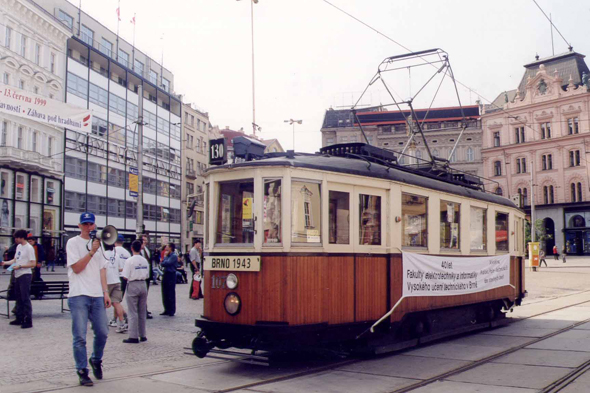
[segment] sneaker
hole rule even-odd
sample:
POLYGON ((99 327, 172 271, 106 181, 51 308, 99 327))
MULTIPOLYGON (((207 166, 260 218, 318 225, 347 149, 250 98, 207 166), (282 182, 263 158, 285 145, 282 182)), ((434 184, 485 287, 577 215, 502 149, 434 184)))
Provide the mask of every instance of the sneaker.
POLYGON ((110 321, 109 324, 110 327, 116 327, 118 326, 117 321, 118 320, 114 319, 110 321))
POLYGON ((91 358, 89 359, 89 363, 91 366, 92 370, 95 377, 100 380, 103 378, 102 365, 102 361, 100 360, 94 360, 91 358))
POLYGON ((83 370, 78 370, 77 372, 79 379, 80 385, 85 386, 93 386, 93 381, 89 378, 87 369, 81 369, 83 370))
POLYGON ((117 333, 125 333, 127 329, 122 325, 123 326, 118 326, 116 330, 114 331, 117 333))

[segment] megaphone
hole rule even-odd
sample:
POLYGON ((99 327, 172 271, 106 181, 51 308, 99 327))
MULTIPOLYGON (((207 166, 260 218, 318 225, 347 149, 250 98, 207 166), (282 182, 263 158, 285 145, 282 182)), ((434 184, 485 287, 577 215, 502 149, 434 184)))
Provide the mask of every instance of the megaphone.
POLYGON ((114 226, 110 225, 106 225, 101 232, 99 236, 97 236, 97 231, 95 230, 90 233, 91 240, 98 238, 103 244, 107 246, 111 246, 115 244, 117 240, 118 236, 118 230, 114 226))

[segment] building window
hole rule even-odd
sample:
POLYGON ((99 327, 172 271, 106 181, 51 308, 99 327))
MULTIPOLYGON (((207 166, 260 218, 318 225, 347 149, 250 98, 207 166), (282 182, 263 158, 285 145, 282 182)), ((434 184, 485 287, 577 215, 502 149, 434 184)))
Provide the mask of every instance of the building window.
POLYGON ((36 44, 35 47, 35 64, 40 65, 41 47, 39 44, 36 44))
POLYGON ((109 107, 111 111, 112 111, 121 115, 122 116, 126 116, 126 103, 125 99, 118 96, 112 93, 110 93, 109 107))
POLYGON ((113 44, 109 41, 107 40, 103 37, 101 41, 100 47, 100 51, 110 57, 112 56, 112 50, 113 44))
POLYGON ((26 48, 27 40, 25 35, 21 35, 20 56, 27 58, 26 57, 26 48))
POLYGON ((143 76, 144 68, 144 64, 138 60, 136 58, 134 61, 134 71, 140 75, 143 76))
POLYGON ((500 145, 500 132, 494 132, 494 147, 499 147, 500 145))
POLYGON ((516 139, 515 140, 517 144, 520 143, 524 143, 525 141, 525 131, 524 127, 518 127, 516 128, 515 129, 515 135, 516 139))
POLYGON ((88 97, 88 83, 85 79, 81 78, 76 75, 72 73, 68 72, 67 75, 67 91, 72 94, 76 95, 86 100, 88 97))
POLYGON ((120 63, 126 67, 129 67, 129 54, 124 51, 120 49, 119 48, 118 55, 118 59, 119 63, 120 63))
POLYGON ((106 135, 108 125, 106 121, 99 118, 93 115, 92 119, 92 123, 91 132, 96 135, 103 137, 106 135))
POLYGON ((58 9, 58 19, 67 26, 71 29, 72 29, 73 25, 73 18, 69 15, 60 9, 59 11, 58 9))
POLYGON ((582 200, 582 186, 581 182, 576 182, 578 183, 571 183, 571 201, 574 202, 581 202, 582 200))
POLYGON ((10 49, 11 43, 12 30, 11 28, 7 26, 5 32, 5 46, 10 49))
POLYGON ((573 150, 569 152, 570 166, 570 167, 579 166, 581 165, 580 151, 578 150, 573 150))
POLYGON ((17 148, 19 149, 23 149, 23 134, 24 132, 23 127, 18 127, 17 136, 17 148))
POLYGON ((466 154, 467 161, 471 162, 474 161, 474 153, 472 148, 470 147, 468 147, 466 154))
POLYGON ((9 85, 10 78, 10 74, 9 74, 5 72, 3 75, 3 82, 5 85, 9 85))
POLYGON ((35 94, 38 94, 39 92, 39 88, 36 86, 34 86, 33 90, 35 94))
POLYGON ((547 154, 542 156, 542 170, 549 170, 553 169, 552 166, 552 156, 551 154, 547 154))
POLYGON ((85 25, 81 25, 81 40, 91 47, 93 46, 94 34, 94 32, 86 26, 85 25))
POLYGON ((579 132, 579 128, 578 119, 579 118, 576 117, 568 119, 568 131, 569 135, 576 134, 580 133, 579 132))
POLYGON ((6 146, 7 144, 8 128, 8 124, 5 120, 4 122, 3 120, 2 125, 0 140, 0 146, 6 146))
POLYGON ((90 85, 89 92, 89 101, 100 106, 106 109, 107 108, 108 100, 108 92, 105 90, 91 83, 90 85))
POLYGON ((526 159, 524 158, 517 158, 516 161, 516 173, 518 174, 522 173, 526 173, 526 159))
POLYGON ((548 122, 544 123, 541 123, 541 139, 550 139, 551 137, 551 124, 548 122))
POLYGON ((166 92, 170 92, 170 83, 166 78, 162 78, 162 87, 166 92))
POLYGON ((51 53, 50 56, 50 71, 51 73, 55 73, 56 59, 56 55, 53 53, 51 53))
POLYGON ((527 205, 527 195, 528 193, 526 188, 523 189, 519 188, 518 190, 518 194, 520 197, 520 198, 522 205, 523 206, 527 205))
POLYGON ((501 162, 499 161, 495 161, 494 164, 494 176, 501 176, 502 174, 501 166, 501 162))
POLYGON ((334 138, 327 138, 326 141, 326 145, 330 145, 334 144, 334 138))
POLYGON ((22 80, 19 80, 19 87, 20 89, 24 89, 25 88, 25 84, 24 80, 20 79, 22 80))
POLYGON ((37 152, 37 147, 38 133, 37 131, 33 131, 32 136, 32 150, 33 152, 37 152))
POLYGON ((543 189, 543 198, 544 204, 553 204, 554 202, 554 188, 551 184, 551 186, 544 186, 543 189))
POLYGON ((157 85, 158 74, 154 71, 150 69, 149 74, 149 81, 152 83, 157 85))
POLYGON ((418 247, 427 247, 427 236, 428 232, 427 219, 427 210, 428 198, 420 196, 402 193, 402 225, 403 231, 402 246, 418 247))
POLYGON ((48 156, 51 157, 52 157, 53 153, 53 148, 54 138, 52 137, 48 137, 48 148, 47 146, 48 156))

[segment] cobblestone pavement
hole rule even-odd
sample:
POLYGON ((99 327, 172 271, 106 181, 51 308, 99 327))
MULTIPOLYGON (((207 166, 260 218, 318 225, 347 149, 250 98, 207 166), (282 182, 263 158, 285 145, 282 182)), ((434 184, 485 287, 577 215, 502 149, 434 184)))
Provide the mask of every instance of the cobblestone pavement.
MULTIPOLYGON (((8 326, 9 319, 0 316, 0 370, 0 391, 5 392, 8 386, 25 384, 33 387, 39 382, 62 381, 64 376, 72 376, 72 383, 77 382, 72 351, 71 321, 69 313, 61 313, 61 300, 56 300, 33 301, 33 320, 34 328, 24 330, 17 326, 8 326)), ((177 285, 177 313, 175 317, 159 316, 163 309, 161 298, 161 285, 149 287, 148 308, 155 318, 147 321, 147 342, 135 345, 122 343, 122 339, 127 338, 126 334, 115 334, 115 328, 111 328, 103 359, 105 374, 123 370, 127 373, 158 372, 172 367, 193 366, 199 362, 210 362, 210 360, 201 360, 192 355, 186 355, 184 347, 189 347, 195 335, 194 317, 202 313, 203 300, 192 300, 188 298, 189 284, 177 285)), ((56 281, 67 280, 66 270, 60 267, 52 274, 43 272, 44 281, 56 281)), ((0 274, 0 288, 4 289, 8 286, 9 274, 0 274)), ((92 331, 89 327, 87 348, 92 348, 92 331)), ((5 311, 6 303, 2 302, 0 306, 5 311)), ((111 318, 112 308, 106 311, 111 318)))

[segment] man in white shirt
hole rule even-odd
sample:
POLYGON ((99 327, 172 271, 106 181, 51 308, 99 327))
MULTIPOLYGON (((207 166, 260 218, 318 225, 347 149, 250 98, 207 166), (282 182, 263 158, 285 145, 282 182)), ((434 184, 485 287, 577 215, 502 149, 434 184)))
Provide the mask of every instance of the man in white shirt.
POLYGON ((102 379, 102 357, 108 334, 108 323, 106 311, 111 305, 111 300, 108 292, 106 267, 108 262, 103 253, 98 239, 91 240, 91 233, 96 227, 94 214, 87 212, 81 214, 79 223, 80 235, 69 239, 66 246, 69 286, 68 304, 71 311, 73 340, 73 352, 80 384, 86 386, 92 386, 94 382, 88 377, 86 342, 88 320, 92 323, 94 334, 93 352, 89 361, 96 379, 102 379))
POLYGON ((192 248, 189 253, 189 257, 191 264, 192 277, 193 281, 190 286, 189 294, 189 298, 196 299, 203 298, 203 294, 201 293, 200 282, 194 283, 194 278, 195 274, 201 275, 201 254, 200 256, 201 248, 201 244, 200 240, 195 240, 192 248), (193 294, 193 290, 197 290, 197 294, 193 294))
POLYGON ((129 314, 129 338, 123 340, 123 343, 137 343, 147 341, 146 332, 147 306, 147 298, 148 294, 146 281, 149 277, 149 267, 148 262, 140 253, 142 246, 142 240, 135 240, 132 244, 132 248, 133 256, 127 259, 123 271, 123 276, 128 280, 127 293, 126 298, 129 314))
POLYGON ((110 298, 114 308, 115 326, 117 326, 116 333, 124 333, 126 330, 126 324, 124 323, 125 311, 122 305, 123 294, 121 284, 122 271, 126 260, 130 256, 127 250, 123 247, 124 235, 118 235, 117 241, 115 244, 115 248, 110 252, 110 256, 107 271, 107 281, 110 298))
POLYGON ((1 263, 1 265, 10 265, 14 271, 15 279, 16 307, 16 319, 8 324, 12 325, 21 325, 21 328, 32 328, 32 307, 30 297, 30 289, 32 277, 32 268, 36 266, 36 260, 34 248, 26 241, 27 235, 27 231, 22 229, 16 231, 14 235, 15 241, 17 245, 15 256, 12 260, 1 263))

